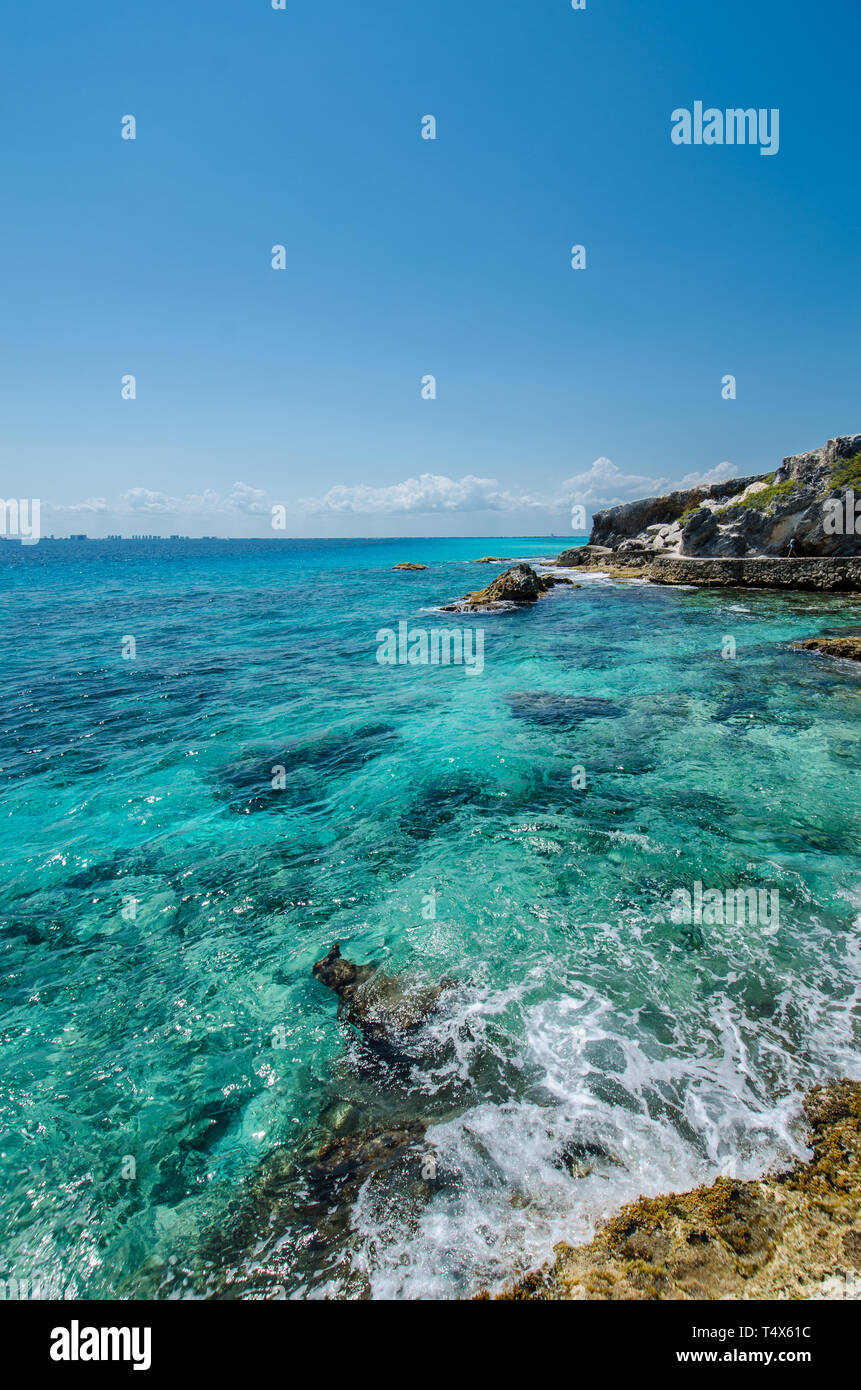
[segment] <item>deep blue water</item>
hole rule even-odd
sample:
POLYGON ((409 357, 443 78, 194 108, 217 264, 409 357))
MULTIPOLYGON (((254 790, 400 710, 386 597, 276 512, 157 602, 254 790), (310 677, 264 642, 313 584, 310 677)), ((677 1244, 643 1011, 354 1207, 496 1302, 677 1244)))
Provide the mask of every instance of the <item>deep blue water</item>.
POLYGON ((745 1177, 801 1151, 800 1089, 835 1074, 859 1074, 859 670, 791 649, 802 636, 861 625, 859 600, 735 591, 708 593, 583 576, 581 589, 557 589, 528 611, 462 616, 433 610, 490 580, 502 567, 472 565, 477 556, 553 557, 564 538, 467 540, 0 544, 0 815, 2 826, 0 1166, 4 1273, 77 1296, 192 1295, 206 1292, 431 1296, 467 1293, 547 1257, 555 1240, 584 1238, 621 1200, 730 1173, 745 1177), (265 1176, 326 1130, 332 1103, 352 1102, 364 1118, 422 1116, 439 1175, 428 1185, 400 1172, 367 1182, 334 1235, 272 1199, 265 1176), (311 978, 311 964, 338 939, 346 955, 429 980, 457 978, 401 1068, 373 1061, 335 1018, 335 998, 311 978), (407 618, 411 627, 472 627, 485 633, 484 669, 377 664, 377 632, 407 618), (670 895, 699 881, 711 888, 763 887, 780 892, 780 924, 716 922, 691 931, 669 919, 670 895), (428 564, 424 573, 393 573, 401 559, 428 564), (286 768, 284 789, 272 788, 273 767, 286 768))

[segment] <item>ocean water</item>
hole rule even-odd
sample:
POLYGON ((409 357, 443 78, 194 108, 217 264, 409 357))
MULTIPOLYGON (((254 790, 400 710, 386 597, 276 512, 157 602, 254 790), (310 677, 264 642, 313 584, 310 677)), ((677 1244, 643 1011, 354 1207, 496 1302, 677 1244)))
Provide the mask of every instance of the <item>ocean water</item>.
POLYGON ((805 1151, 799 1097, 811 1082, 859 1074, 861 671, 791 649, 794 639, 861 626, 861 601, 810 595, 676 589, 586 575, 523 612, 441 616, 434 610, 499 572, 470 562, 485 553, 537 560, 564 547, 561 537, 471 541, 54 543, 0 545, 0 807, 3 889, 0 920, 0 1174, 3 1277, 71 1297, 457 1297, 537 1266, 560 1239, 584 1239, 621 1201, 730 1174, 744 1178, 805 1151), (311 966, 337 939, 345 955, 424 981, 454 980, 401 1059, 378 1057, 336 1019, 336 998, 311 978, 311 966), (323 1211, 302 1177, 305 1156, 334 1132, 345 1106, 364 1125, 421 1118, 429 1127, 420 1148, 323 1211), (406 618, 412 627, 478 627, 485 632, 484 669, 378 664, 376 633, 406 618), (780 921, 678 924, 669 911, 673 893, 704 887, 777 890, 780 921), (393 573, 401 559, 428 564, 422 573, 393 573))

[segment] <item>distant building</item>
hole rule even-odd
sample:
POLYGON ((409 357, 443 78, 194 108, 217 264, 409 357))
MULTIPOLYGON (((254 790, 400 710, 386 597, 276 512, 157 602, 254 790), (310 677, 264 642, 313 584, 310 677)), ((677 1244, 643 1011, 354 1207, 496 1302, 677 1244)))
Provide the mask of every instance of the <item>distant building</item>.
POLYGON ((79 534, 71 534, 68 538, 72 541, 86 541, 88 538, 86 534, 81 533, 79 534))

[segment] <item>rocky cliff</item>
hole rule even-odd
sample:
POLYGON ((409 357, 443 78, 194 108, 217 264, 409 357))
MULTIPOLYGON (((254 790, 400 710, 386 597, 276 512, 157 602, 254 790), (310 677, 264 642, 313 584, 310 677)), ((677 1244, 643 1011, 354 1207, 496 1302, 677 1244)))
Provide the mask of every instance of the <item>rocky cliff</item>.
MULTIPOLYGON (((783 556, 793 537, 798 555, 827 557, 861 555, 861 534, 844 524, 847 493, 857 491, 861 500, 861 433, 832 439, 821 448, 784 459, 780 467, 771 474, 744 478, 608 508, 594 514, 590 545, 601 546, 621 555, 633 552, 699 557, 783 556), (835 529, 834 516, 841 515, 841 529, 835 529)), ((560 555, 560 564, 571 563, 560 555)))

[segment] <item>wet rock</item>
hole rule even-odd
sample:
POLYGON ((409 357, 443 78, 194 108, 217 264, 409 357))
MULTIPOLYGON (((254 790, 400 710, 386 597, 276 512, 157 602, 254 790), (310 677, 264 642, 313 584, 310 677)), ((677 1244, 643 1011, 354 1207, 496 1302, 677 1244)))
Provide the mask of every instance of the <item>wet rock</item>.
MULTIPOLYGON (((353 1205, 367 1183, 379 1185, 385 1201, 397 1201, 405 1194, 418 1205, 430 1199, 434 1185, 425 1178, 429 1168, 436 1174, 436 1161, 426 1137, 427 1126, 423 1119, 401 1117, 368 1124, 358 1130, 317 1141, 296 1155, 287 1147, 277 1148, 264 1158, 232 1202, 228 1214, 204 1236, 189 1262, 189 1284, 199 1296, 222 1299, 283 1297, 286 1290, 328 1285, 333 1278, 344 1280, 356 1297, 368 1296, 362 1274, 352 1269, 351 1253, 354 1244, 353 1205)), ((169 1297, 171 1290, 166 1284, 161 1291, 169 1297)))
POLYGON ((797 650, 811 650, 830 657, 856 661, 861 661, 861 635, 835 638, 819 637, 792 644, 797 650))
POLYGON ((602 545, 589 543, 589 544, 572 548, 561 553, 555 562, 557 567, 575 567, 592 568, 599 567, 602 560, 611 560, 613 553, 612 548, 602 545))
POLYGON ((358 965, 342 957, 339 943, 335 943, 325 957, 314 964, 312 973, 321 983, 334 990, 339 999, 338 1016, 359 1029, 368 1041, 377 1045, 396 1045, 421 1025, 436 1008, 441 995, 454 982, 446 981, 431 987, 410 983, 402 975, 392 976, 371 965, 358 965))
POLYGON ((350 1101, 339 1098, 329 1103, 321 1112, 319 1118, 319 1123, 336 1135, 352 1134, 358 1129, 361 1119, 361 1110, 350 1101))
POLYGON ((392 567, 394 571, 421 571, 426 570, 428 566, 416 563, 408 562, 401 562, 392 567))
POLYGON ((598 1141, 578 1139, 571 1139, 563 1144, 553 1159, 554 1166, 568 1172, 573 1178, 587 1177, 599 1163, 620 1166, 620 1160, 598 1141))
POLYGON ((712 1184, 689 1192, 641 1199, 627 1206, 585 1246, 557 1245, 555 1263, 508 1288, 499 1297, 520 1300, 777 1299, 846 1298, 858 1244, 846 1236, 858 1231, 861 1220, 861 1083, 846 1080, 812 1090, 803 1102, 813 1159, 755 1181, 734 1181, 722 1176, 712 1184))
POLYGON ((318 1187, 345 1184, 358 1188, 372 1172, 381 1172, 424 1139, 427 1126, 421 1119, 412 1119, 396 1125, 368 1128, 337 1139, 321 1148, 307 1168, 307 1175, 310 1182, 318 1187))
POLYGON ((486 556, 480 558, 473 562, 474 563, 482 564, 493 563, 509 563, 509 557, 486 556))
POLYGON ((519 606, 535 603, 541 595, 560 584, 572 585, 567 577, 537 574, 529 564, 521 563, 502 573, 485 588, 466 595, 460 604, 451 607, 458 610, 492 609, 500 607, 519 606))
POLYGON ((502 573, 484 589, 466 595, 464 601, 473 607, 503 602, 521 605, 536 602, 542 591, 537 573, 529 564, 519 564, 502 573))

